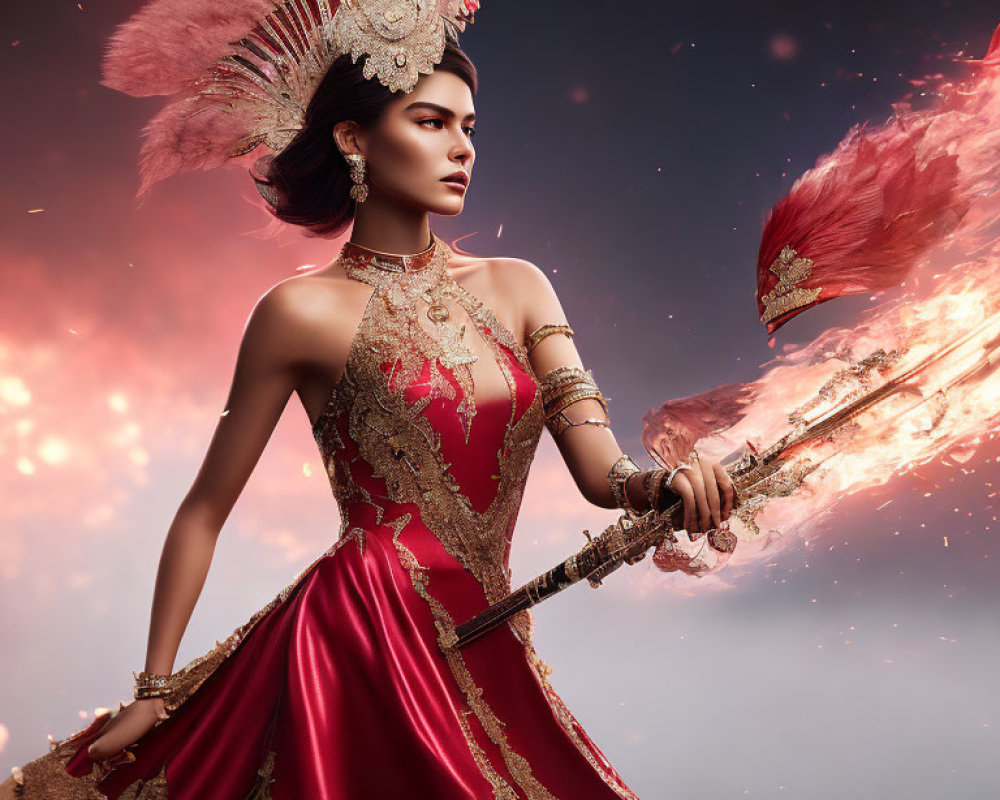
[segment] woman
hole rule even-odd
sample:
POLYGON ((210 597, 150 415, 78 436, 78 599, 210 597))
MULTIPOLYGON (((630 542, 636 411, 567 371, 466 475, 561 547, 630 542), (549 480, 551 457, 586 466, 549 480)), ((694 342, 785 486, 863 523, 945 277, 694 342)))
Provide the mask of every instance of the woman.
POLYGON ((453 644, 454 627, 509 593, 508 550, 528 470, 543 427, 549 427, 581 493, 596 506, 644 511, 673 492, 684 498, 684 528, 693 535, 724 523, 733 505, 732 487, 720 464, 706 459, 675 471, 641 471, 621 452, 610 429, 603 397, 580 360, 562 307, 543 271, 524 260, 458 254, 431 232, 428 214, 459 215, 474 167, 476 69, 450 38, 435 66, 407 91, 394 91, 344 54, 334 59, 311 96, 302 127, 286 147, 259 162, 255 178, 277 217, 314 233, 335 234, 353 222, 349 241, 326 268, 279 282, 258 301, 245 328, 228 400, 198 475, 169 529, 156 583, 145 671, 137 676, 136 699, 22 768, 4 787, 2 797, 287 798, 556 798, 635 797, 550 686, 532 643, 528 611, 459 651, 453 644), (213 650, 172 674, 174 657, 209 568, 217 536, 294 391, 306 409, 342 515, 340 538, 274 599, 213 650))

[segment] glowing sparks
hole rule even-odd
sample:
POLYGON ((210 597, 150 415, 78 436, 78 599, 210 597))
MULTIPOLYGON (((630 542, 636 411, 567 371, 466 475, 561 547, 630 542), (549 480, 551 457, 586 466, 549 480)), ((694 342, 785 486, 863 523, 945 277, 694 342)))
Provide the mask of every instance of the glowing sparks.
POLYGON ((0 378, 0 403, 13 407, 23 407, 29 405, 31 401, 31 394, 23 380, 16 376, 4 376, 0 378))
MULTIPOLYGON (((812 529, 841 500, 933 463, 955 468, 970 476, 979 447, 1000 431, 1000 415, 994 399, 1000 395, 1000 241, 995 234, 1000 223, 1000 172, 995 156, 1000 131, 1000 69, 989 72, 919 120, 927 125, 920 158, 945 151, 959 154, 959 183, 971 206, 949 237, 929 244, 921 262, 900 288, 886 298, 879 293, 854 327, 830 329, 802 349, 785 345, 766 367, 768 372, 748 386, 752 399, 732 426, 707 425, 697 444, 700 453, 721 460, 748 447, 758 455, 786 436, 797 435, 820 422, 829 426, 798 448, 783 470, 809 468, 791 491, 765 500, 754 518, 760 532, 737 521, 733 527, 741 542, 729 564, 727 579, 735 578, 733 566, 758 561, 766 550, 797 540, 795 535, 812 529), (859 409, 854 404, 868 398, 872 401, 859 409)), ((777 350, 773 336, 767 346, 777 350)))
POLYGON ((128 460, 134 465, 138 467, 144 467, 148 466, 150 459, 148 452, 144 449, 140 447, 133 447, 128 450, 128 460))
POLYGON ((807 527, 816 517, 846 495, 878 485, 948 454, 952 463, 961 464, 972 458, 989 430, 1000 426, 994 399, 1000 391, 1000 303, 1000 243, 992 243, 976 261, 967 262, 925 284, 923 296, 901 299, 885 308, 872 309, 854 331, 830 330, 806 349, 777 357, 775 365, 758 384, 758 401, 743 420, 719 438, 730 449, 753 431, 759 444, 779 438, 792 418, 804 425, 817 420, 918 365, 926 365, 893 394, 853 421, 851 429, 824 452, 809 454, 822 460, 822 469, 808 479, 808 492, 776 502, 768 528, 786 533, 807 527), (901 354, 895 365, 880 372, 859 370, 860 358, 845 353, 864 355, 880 349, 901 354), (787 414, 795 410, 788 418, 775 416, 773 402, 787 414))
POLYGON ((108 406, 114 411, 118 413, 123 413, 127 411, 129 407, 127 396, 119 392, 115 392, 108 396, 108 406))
POLYGON ((65 463, 69 458, 71 451, 67 442, 60 438, 53 436, 47 436, 38 447, 38 458, 46 464, 55 466, 65 463))

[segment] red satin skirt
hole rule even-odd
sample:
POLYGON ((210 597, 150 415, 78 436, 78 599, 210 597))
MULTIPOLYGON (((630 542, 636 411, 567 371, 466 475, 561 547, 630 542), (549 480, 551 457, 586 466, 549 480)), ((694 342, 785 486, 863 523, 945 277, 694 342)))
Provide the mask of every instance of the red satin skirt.
MULTIPOLYGON (((37 797, 119 797, 182 800, 368 800, 404 797, 462 800, 494 798, 563 799, 636 798, 546 680, 549 669, 507 623, 461 649, 452 664, 438 644, 439 631, 428 595, 458 623, 486 607, 482 587, 444 548, 410 508, 399 507, 395 525, 362 519, 364 506, 353 511, 351 531, 315 562, 240 635, 239 640, 183 704, 130 748, 136 759, 97 779, 85 747, 98 736, 106 715, 62 745, 60 793, 37 797)), ((51 787, 58 780, 51 770, 46 779, 51 787)))

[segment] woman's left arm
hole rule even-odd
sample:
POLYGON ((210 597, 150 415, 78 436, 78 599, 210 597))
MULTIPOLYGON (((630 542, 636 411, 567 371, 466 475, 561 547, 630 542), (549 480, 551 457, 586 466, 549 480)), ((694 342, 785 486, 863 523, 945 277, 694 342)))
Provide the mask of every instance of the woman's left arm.
MULTIPOLYGON (((494 274, 518 308, 532 369, 541 386, 546 415, 546 424, 579 490, 589 502, 604 508, 630 507, 638 513, 650 510, 655 481, 665 479, 665 470, 640 470, 619 446, 612 430, 605 400, 590 371, 585 368, 572 338, 573 333, 551 282, 541 269, 522 259, 504 259, 494 274)), ((698 459, 675 474, 669 488, 659 488, 663 497, 671 491, 684 500, 684 529, 692 534, 721 526, 731 513, 734 495, 732 482, 720 463, 707 459, 698 459)))

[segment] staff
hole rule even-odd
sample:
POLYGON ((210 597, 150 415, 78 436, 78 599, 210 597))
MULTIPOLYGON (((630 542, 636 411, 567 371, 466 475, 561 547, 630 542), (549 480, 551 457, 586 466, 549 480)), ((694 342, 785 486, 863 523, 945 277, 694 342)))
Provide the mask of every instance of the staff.
MULTIPOLYGON (((954 342, 928 356, 906 371, 842 407, 833 409, 797 433, 793 430, 759 455, 748 446, 740 457, 725 469, 733 481, 736 497, 733 512, 740 520, 755 529, 753 518, 769 499, 789 495, 799 488, 805 478, 830 456, 815 462, 800 456, 808 445, 830 440, 832 434, 857 416, 893 395, 908 389, 908 384, 922 372, 996 325, 999 318, 991 316, 954 342)), ((585 531, 588 541, 582 549, 553 568, 529 581, 506 597, 455 628, 455 647, 461 648, 501 624, 515 614, 532 606, 585 578, 596 589, 604 578, 624 563, 634 564, 643 558, 648 550, 668 540, 676 541, 673 522, 681 518, 683 503, 679 500, 663 510, 653 510, 637 516, 626 513, 594 539, 585 531)), ((708 544, 719 552, 732 553, 738 541, 729 529, 716 529, 708 534, 708 544)), ((889 363, 903 354, 877 351, 871 358, 889 363)), ((980 367, 975 364, 963 373, 970 374, 980 367)), ((927 394, 914 407, 926 402, 927 394)))

